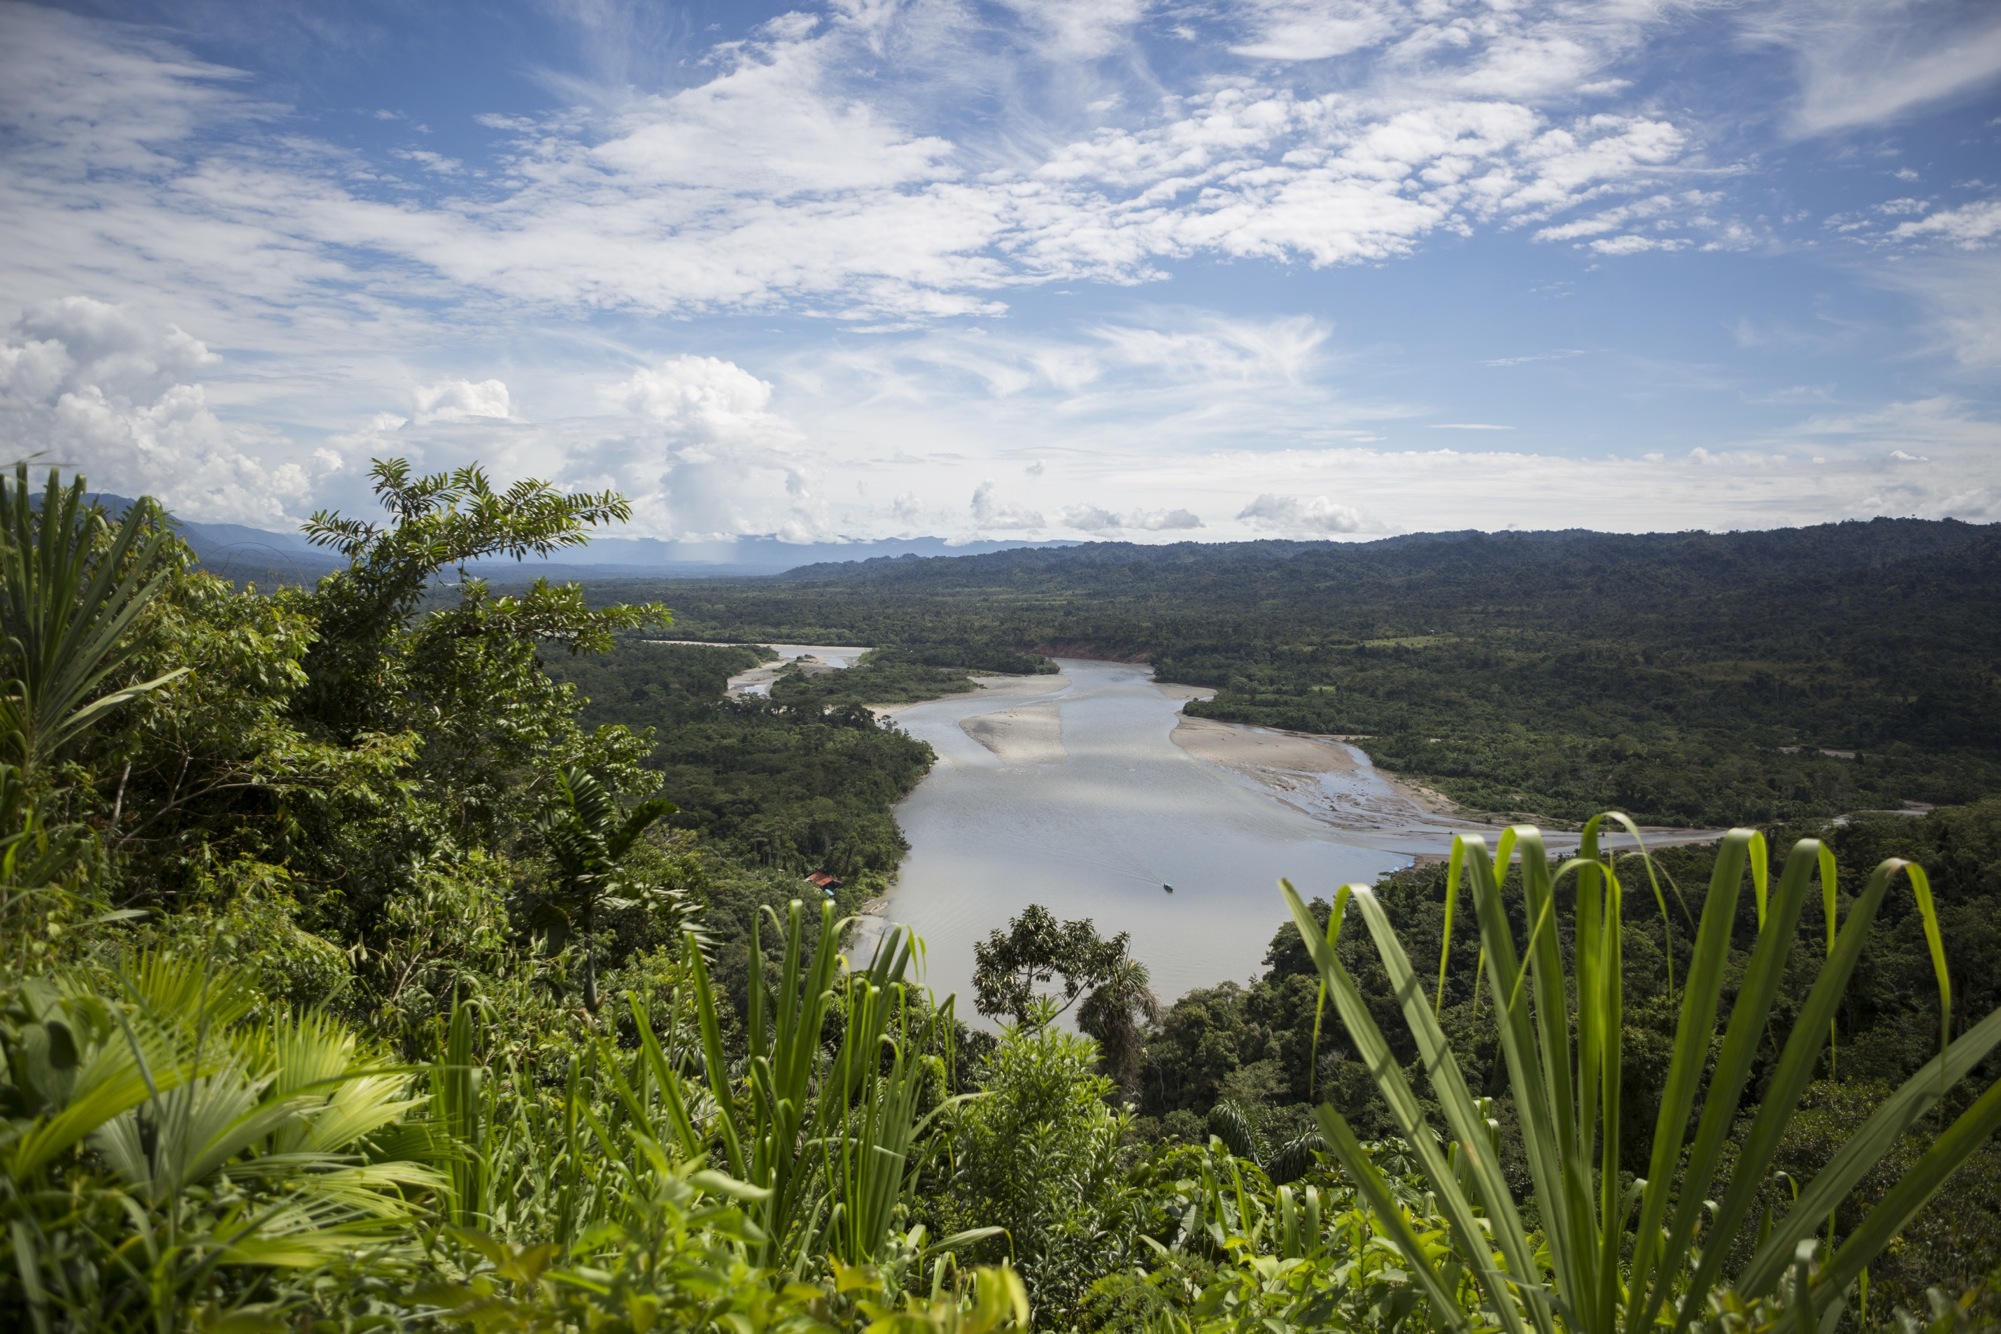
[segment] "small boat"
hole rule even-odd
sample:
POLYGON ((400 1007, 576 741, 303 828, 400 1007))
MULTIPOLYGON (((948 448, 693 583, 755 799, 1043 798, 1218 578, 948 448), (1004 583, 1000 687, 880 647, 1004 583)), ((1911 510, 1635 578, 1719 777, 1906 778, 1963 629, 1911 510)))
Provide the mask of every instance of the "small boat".
POLYGON ((1166 893, 1171 894, 1175 891, 1172 885, 1163 883, 1163 889, 1166 893))

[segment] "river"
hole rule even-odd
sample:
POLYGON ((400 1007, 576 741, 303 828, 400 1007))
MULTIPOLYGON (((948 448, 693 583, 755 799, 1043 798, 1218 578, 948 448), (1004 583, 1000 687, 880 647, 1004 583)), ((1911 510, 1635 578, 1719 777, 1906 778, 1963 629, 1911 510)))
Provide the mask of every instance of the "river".
MULTIPOLYGON (((1196 987, 1252 977, 1286 916, 1277 881, 1287 877, 1310 899, 1447 849, 1454 832, 1495 828, 1436 814, 1378 771, 1359 748, 1320 738, 1194 721, 1176 744, 1187 688, 1155 685, 1145 665, 1059 658, 1060 676, 988 679, 993 688, 885 710, 910 734, 932 744, 938 763, 895 812, 911 848, 886 903, 859 922, 848 952, 864 958, 886 921, 909 926, 926 941, 927 981, 938 994, 957 993, 963 1017, 981 1023, 969 1004, 974 945, 1034 902, 1062 918, 1091 917, 1103 935, 1124 931, 1164 1002, 1196 987)), ((730 679, 731 694, 766 694, 775 675, 796 660, 810 672, 845 669, 869 650, 861 646, 775 645, 777 659, 730 679)), ((1649 829, 1650 845, 1713 840, 1720 831, 1649 829)), ((1548 833, 1552 854, 1576 848, 1576 834, 1548 833)))
POLYGON ((1000 692, 955 696, 903 708, 895 721, 938 751, 938 764, 896 811, 910 848, 884 915, 915 930, 928 946, 928 982, 940 995, 956 991, 968 1019, 974 943, 1034 902, 1065 918, 1090 917, 1102 933, 1129 932, 1132 954, 1149 967, 1155 992, 1167 1001, 1194 987, 1253 976, 1286 914, 1277 881, 1287 876, 1309 899, 1407 863, 1412 852, 1443 850, 1449 834, 1406 829, 1394 837, 1344 832, 1296 807, 1231 768, 1197 759, 1171 740, 1186 694, 1156 686, 1146 666, 1061 659, 1064 682, 1035 677, 1000 692), (982 744, 961 725, 969 720, 994 746, 982 744))

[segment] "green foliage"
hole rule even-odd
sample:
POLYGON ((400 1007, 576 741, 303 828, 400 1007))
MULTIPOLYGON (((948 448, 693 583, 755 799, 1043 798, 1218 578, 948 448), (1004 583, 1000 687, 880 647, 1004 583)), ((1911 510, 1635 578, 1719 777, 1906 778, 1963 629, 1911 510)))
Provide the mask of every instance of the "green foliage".
MULTIPOLYGON (((832 904, 822 903, 817 941, 808 955, 803 906, 795 899, 785 921, 783 961, 767 982, 755 924, 752 935, 750 990, 745 1014, 748 1087, 738 1093, 727 1078, 721 1014, 693 935, 687 945, 704 1076, 714 1102, 722 1155, 733 1176, 761 1193, 754 1207, 767 1262, 796 1268, 806 1256, 826 1250, 850 1265, 873 1261, 931 1146, 925 1132, 951 1101, 938 1101, 949 1081, 943 1065, 951 1017, 917 1001, 905 976, 912 960, 912 943, 898 931, 885 938, 866 971, 843 975, 836 952, 839 933, 832 904), (840 1038, 822 1067, 824 1032, 838 1011, 840 1038)), ((685 1153, 692 1155, 707 1148, 682 1103, 669 1107, 685 1153)), ((675 1086, 665 1075, 665 1055, 650 1046, 663 1092, 675 1086)), ((954 1236, 938 1244, 948 1248, 962 1240, 954 1236)))
MULTIPOLYGON (((1031 904, 1013 919, 1006 930, 994 929, 985 941, 976 943, 973 982, 978 1010, 987 1016, 1012 1018, 1017 1024, 1026 1024, 1039 999, 1038 988, 1052 982, 1059 982, 1063 1000, 1053 1010, 1059 1016, 1089 991, 1110 981, 1127 960, 1128 933, 1120 933, 1109 940, 1101 938, 1089 918, 1059 923, 1043 905, 1031 904)), ((1142 974, 1136 984, 1143 989, 1146 980, 1142 974)))
POLYGON ((893 872, 907 848, 889 809, 921 779, 935 757, 929 746, 874 717, 862 703, 883 703, 867 690, 840 696, 820 684, 867 671, 863 667, 807 678, 796 695, 783 677, 770 698, 723 698, 726 679, 760 661, 754 650, 627 641, 600 657, 550 661, 548 670, 587 698, 582 715, 587 722, 651 728, 656 738, 647 765, 681 808, 673 820, 750 863, 800 872, 823 869, 845 878, 893 872))
MULTIPOLYGON (((1441 1320, 1461 1310, 1447 1280, 1459 1266, 1478 1274, 1490 1314, 1509 1329, 1639 1330, 1663 1321, 1680 1330, 1706 1312, 1710 1294, 1725 1286, 1755 1301, 1780 1292, 1810 1320, 1846 1301, 1849 1288, 1959 1165, 2001 1126, 2001 1082, 1983 1093, 1831 1251, 1815 1264, 1814 1235, 1908 1129, 2001 1042, 2001 1010, 1973 1025, 1875 1110, 1781 1216, 1763 1222, 1752 1258, 1725 1281, 1724 1268, 1827 1039, 1833 1014, 1893 879, 1906 876, 1936 937, 1927 882, 1916 865, 1891 859, 1879 867, 1829 943, 1828 956, 1783 1045, 1720 1202, 1704 1205, 1768 1024, 1810 882, 1835 894, 1834 854, 1810 839, 1796 845, 1769 903, 1763 838, 1738 830, 1722 846, 1698 928, 1645 1179, 1623 1190, 1620 1175, 1623 1010, 1619 876, 1610 859, 1599 857, 1595 819, 1578 858, 1552 871, 1533 828, 1503 834, 1499 866, 1521 847, 1524 920, 1511 920, 1495 865, 1480 838, 1455 839, 1451 884, 1465 866, 1475 895, 1486 976, 1548 1260, 1549 1278, 1499 1162, 1499 1146, 1387 916, 1367 886, 1345 887, 1324 929, 1288 885, 1288 903, 1342 1021, 1415 1153, 1451 1224, 1454 1266, 1430 1261, 1339 1111, 1323 1106, 1320 1117, 1329 1146, 1387 1224, 1441 1320), (1435 1145, 1428 1117, 1334 946, 1351 895, 1390 978, 1392 994, 1420 1050, 1450 1150, 1435 1145), (1759 942, 1719 1043, 1716 1028, 1732 929, 1747 870, 1756 891, 1759 942), (1556 885, 1574 878, 1569 965, 1559 940, 1556 885), (1701 1118, 1691 1142, 1686 1135, 1701 1092, 1701 1118)), ((1941 974, 1940 995, 1950 1033, 1949 994, 1941 974)))
POLYGON ((771 688, 771 700, 786 707, 816 706, 822 709, 915 702, 974 691, 978 687, 963 666, 938 666, 920 660, 904 649, 879 649, 870 651, 848 669, 809 673, 795 665, 781 672, 771 688))
POLYGON ((149 502, 135 504, 114 532, 102 512, 86 502, 85 481, 79 477, 65 490, 53 469, 38 505, 31 496, 27 465, 17 464, 12 487, 0 478, 0 712, 0 914, 0 927, 22 941, 59 934, 71 889, 90 859, 95 833, 78 820, 50 817, 48 767, 121 706, 158 689, 186 672, 179 666, 149 680, 120 685, 119 678, 137 656, 130 631, 170 576, 171 546, 149 502))
MULTIPOLYGON (((1087 1323, 1095 1328, 1245 1334, 1260 1330, 1421 1331, 1459 1327, 1459 1315, 1478 1320, 1479 1297, 1472 1276, 1462 1271, 1455 1291, 1460 1313, 1442 1321, 1428 1304, 1385 1225, 1348 1180, 1319 1167, 1308 1182, 1278 1186, 1218 1140, 1169 1153, 1151 1167, 1149 1185, 1170 1224, 1151 1240, 1152 1267, 1112 1273, 1094 1284, 1086 1304, 1087 1323)), ((1449 1262, 1448 1232, 1431 1191, 1403 1145, 1393 1141, 1369 1146, 1367 1150, 1390 1194, 1433 1260, 1449 1262)))
POLYGON ((245 979, 159 954, 129 958, 103 979, 70 970, 41 980, 14 979, 0 1000, 0 1042, 7 1059, 4 1144, 0 1144, 0 1212, 5 1214, 7 1262, 0 1266, 0 1309, 23 1328, 174 1329, 246 1312, 267 1317, 304 1300, 285 1275, 335 1269, 364 1251, 378 1276, 410 1273, 418 1255, 412 1194, 436 1187, 437 1173, 394 1147, 393 1129, 409 1108, 407 1078, 330 1019, 312 1015, 245 1021, 255 999, 245 979))
POLYGON ((408 623, 438 573, 480 559, 540 555, 587 542, 589 527, 628 520, 631 507, 614 493, 567 495, 542 482, 526 478, 497 493, 477 465, 429 476, 414 476, 405 460, 386 460, 373 466, 374 492, 393 522, 386 526, 329 512, 316 513, 305 528, 310 539, 350 562, 347 569, 323 579, 314 594, 314 618, 322 630, 305 662, 307 678, 297 709, 327 733, 347 741, 367 730, 387 730, 407 702, 401 692, 421 685, 398 660, 427 652, 449 654, 454 642, 491 636, 560 642, 574 649, 608 647, 613 632, 665 617, 657 606, 586 611, 574 587, 553 588, 540 579, 523 595, 489 599, 480 580, 462 581, 460 606, 425 622, 425 642, 414 655, 398 651, 408 623))
POLYGON ((1025 1277, 1034 1306, 1047 1324, 1065 1323, 1096 1276, 1133 1262, 1138 1243, 1133 1220, 1140 1202, 1128 1188, 1121 1151, 1128 1118, 1106 1105, 1113 1083, 1096 1073, 1095 1045, 1055 1026, 1052 1002, 1032 1003, 1027 1021, 1009 1025, 979 1074, 982 1092, 959 1109, 954 1126, 955 1162, 947 1200, 936 1216, 940 1230, 983 1226, 1004 1232, 978 1243, 970 1254, 997 1259, 1008 1255, 1025 1277))
POLYGON ((0 700, 0 731, 24 782, 29 782, 62 749, 119 705, 161 686, 186 670, 180 667, 146 682, 105 690, 135 654, 129 631, 166 581, 169 539, 151 502, 137 501, 114 532, 97 507, 86 503, 85 481, 78 476, 66 490, 52 469, 39 504, 31 497, 27 464, 16 464, 13 486, 0 485, 0 627, 8 679, 0 700))
MULTIPOLYGON (((1596 880, 1597 934, 1575 907, 1589 867, 1554 877, 1556 965, 1523 985, 1536 1020, 1574 990, 1601 1016, 1577 1069, 1622 1096, 1557 1211, 1533 1161, 1550 1134, 1513 1075, 1485 913, 1452 913, 1449 868, 1414 868, 1380 885, 1380 928, 1331 940, 1329 906, 1294 904, 1310 927, 1275 939, 1264 979, 1198 991, 1162 1012, 1122 940, 1041 913, 989 942, 990 992, 1018 1022, 999 1040, 969 1031, 912 978, 922 946, 895 932, 869 960, 842 960, 843 913, 881 886, 903 850, 889 811, 932 756, 863 706, 962 688, 967 669, 1037 669, 1033 647, 1123 652, 1215 622, 1131 622, 1126 640, 1090 643, 1034 561, 1008 568, 1008 587, 933 588, 952 613, 923 625, 876 605, 884 648, 847 673, 783 672, 769 700, 725 701, 725 681, 764 651, 619 641, 658 609, 592 607, 578 590, 442 583, 456 562, 570 544, 623 508, 615 497, 564 498, 531 481, 497 492, 476 469, 420 479, 395 462, 376 470, 389 522, 315 521, 349 563, 312 592, 236 590, 195 570, 146 504, 113 525, 60 485, 36 508, 10 492, 0 540, 19 588, 30 536, 71 573, 115 569, 83 654, 82 709, 116 698, 9 779, 0 987, 0 1326, 45 1329, 1001 1331, 1041 1325, 1193 1330, 1417 1329, 1570 1318, 1482 1286, 1520 1251, 1507 1193, 1535 1200, 1527 1281, 1567 1294, 1576 1196, 1593 1226, 1630 1179, 1727 1182, 1701 1260, 1744 1275, 1815 1215, 1840 1242, 1823 1274, 1781 1257, 1777 1279, 1672 1309, 1712 1329, 1795 1327, 1869 1243, 1873 1319, 1900 1305, 1949 1330, 1988 1318, 2001 1183, 1980 1097, 1937 1086, 1939 960, 1951 965, 1955 1017, 2001 1005, 2001 804, 1826 829, 1826 844, 1855 865, 1915 847, 1935 871, 1930 905, 1848 872, 1817 897, 1777 865, 1762 920, 1713 851, 1673 850, 1655 863, 1679 890, 1596 880), (1698 1081, 1719 1111, 1667 1174, 1644 1151, 1689 1084, 1675 1009, 1716 985, 1734 1002, 1839 1053, 1803 1066, 1776 1042, 1712 1041, 1698 1081), (1385 1097, 1390 1072, 1421 1080, 1446 1046, 1484 1076, 1466 1108, 1385 1097), (1316 1136, 1305 1105, 1326 1096, 1373 1144, 1316 1136), (1332 1018, 1318 1004, 1329 957, 1360 991, 1332 1018), (846 875, 838 900, 797 904, 808 866, 846 875), (1954 1211, 1912 1209, 1957 1159, 1954 1211), (1424 962, 1425 976, 1373 946, 1390 926, 1424 962), (1709 932, 1692 940, 1672 911, 1681 895, 1709 932), (1874 917, 1870 949, 1844 953, 1854 923, 1874 917), (1875 1167, 1845 1148, 1859 1120, 1875 1167), (1773 1136, 1770 1106, 1800 1105, 1773 1136), (1427 1125, 1457 1114, 1447 1146, 1427 1125), (1053 1022, 1067 1001, 1083 1036, 1053 1022)), ((1680 1275, 1684 1195, 1653 1226, 1619 1234, 1622 1259, 1680 1275)), ((1434 611, 1483 577, 1414 553, 1402 595, 1434 611)), ((68 611, 5 591, 14 653, 68 611)), ((31 675, 17 668, 0 744, 29 757, 31 675)), ((1135 564, 1102 608, 1143 609, 1150 575, 1135 564)), ((1946 1020, 1961 1066, 1993 1021, 1946 1020)), ((1448 642, 1444 632, 1368 650, 1421 655, 1448 642)), ((1510 903, 1547 869, 1498 881, 1510 903)), ((819 612, 855 606, 820 582, 819 612)))
MULTIPOLYGON (((557 876, 543 901, 557 913, 566 928, 574 933, 583 957, 585 1009, 595 1013, 599 1005, 596 970, 598 919, 601 908, 631 908, 638 902, 621 865, 649 826, 677 810, 673 802, 658 798, 645 800, 628 812, 619 811, 603 785, 587 771, 568 766, 556 774, 554 801, 541 829, 557 876)), ((685 914, 669 891, 661 894, 677 924, 685 914)))

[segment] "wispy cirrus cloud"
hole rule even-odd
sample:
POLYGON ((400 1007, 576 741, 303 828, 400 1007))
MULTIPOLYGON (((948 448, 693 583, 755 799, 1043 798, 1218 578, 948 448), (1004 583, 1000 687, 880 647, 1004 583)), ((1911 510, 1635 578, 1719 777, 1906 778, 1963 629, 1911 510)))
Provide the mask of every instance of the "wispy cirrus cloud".
POLYGON ((1744 9, 1739 17, 1748 38, 1790 50, 1798 70, 1799 89, 1789 117, 1792 132, 1805 137, 1890 121, 1949 98, 1969 93, 2001 76, 2001 13, 1978 0, 1780 0, 1744 9))

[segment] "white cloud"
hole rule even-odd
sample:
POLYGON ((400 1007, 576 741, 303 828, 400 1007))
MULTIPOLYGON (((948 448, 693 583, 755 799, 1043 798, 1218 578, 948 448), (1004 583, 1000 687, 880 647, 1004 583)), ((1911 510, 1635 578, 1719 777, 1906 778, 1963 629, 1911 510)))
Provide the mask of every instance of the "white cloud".
POLYGON ((1250 30, 1245 40, 1231 46, 1234 53, 1251 58, 1284 61, 1321 60, 1375 47, 1398 30, 1396 7, 1357 0, 1338 0, 1334 3, 1315 3, 1310 0, 1254 0, 1239 11, 1238 18, 1250 30))
POLYGON ((1058 513, 1063 524, 1071 528, 1088 533, 1101 533, 1121 530, 1125 525, 1118 515, 1094 505, 1071 505, 1058 513))
POLYGON ((474 383, 464 379, 449 379, 416 388, 413 394, 415 407, 413 419, 420 424, 439 422, 463 422, 484 419, 506 419, 511 415, 509 392, 504 382, 493 378, 474 383))
POLYGON ((732 362, 709 356, 679 355, 637 369, 626 379, 606 387, 602 396, 624 412, 623 422, 583 419, 572 429, 583 436, 569 453, 571 471, 591 484, 615 486, 633 501, 640 530, 659 536, 709 538, 777 532, 791 540, 820 540, 828 535, 813 461, 801 451, 801 433, 789 419, 771 409, 773 386, 732 362))
MULTIPOLYGON (((1539 104, 1566 78, 1616 59, 1646 28, 1633 21, 1582 24, 1538 7, 1474 28, 1399 16, 1405 44, 1358 90, 1313 94, 1279 83, 1203 81, 1105 129, 1049 123, 1036 136, 935 128, 966 90, 941 84, 932 103, 862 71, 923 59, 942 12, 921 3, 903 10, 855 6, 785 21, 710 52, 712 78, 667 93, 611 96, 554 116, 484 118, 504 139, 479 189, 443 184, 466 175, 463 161, 401 146, 373 164, 328 144, 263 132, 277 112, 232 92, 239 76, 110 25, 10 8, 0 116, 16 135, 0 213, 33 238, 23 266, 65 280, 109 272, 168 281, 238 316, 424 322, 427 303, 513 310, 695 312, 783 308, 906 319, 998 312, 1008 288, 1080 277, 1130 284, 1158 277, 1162 263, 1197 254, 1338 264, 1404 255, 1433 233, 1549 216, 1608 191, 1640 190, 1690 149, 1686 130, 1648 113, 1551 113, 1539 104), (1418 38, 1463 28, 1473 53, 1418 38)), ((1015 0, 1025 23, 1065 53, 1090 54, 1120 43, 1146 7, 1137 0, 1015 0)), ((1006 35, 975 29, 942 79, 978 80, 981 49, 1006 35)), ((1298 7, 1275 6, 1264 20, 1306 23, 1298 7)))
POLYGON ((1031 531, 1044 527, 1044 518, 1038 511, 1006 504, 996 501, 994 483, 991 479, 980 482, 972 494, 970 510, 976 529, 983 531, 1031 531))
MULTIPOLYGON (((410 453, 432 468, 479 456, 496 471, 627 490, 647 532, 667 535, 1026 532, 1079 517, 1106 533, 1217 535, 1531 523, 1573 502, 1607 526, 1777 522, 1854 513, 1872 497, 1930 512, 2001 484, 1977 448, 1936 443, 1942 420, 1997 447, 1983 410, 1892 407, 1848 436, 1820 424, 1748 440, 1724 426, 1633 439, 1674 459, 1583 462, 1535 453, 1399 451, 1385 441, 1486 426, 1478 400, 1426 387, 1418 352, 1380 347, 1366 299, 1352 308, 1278 266, 1371 265, 1487 230, 1517 230, 1582 251, 1536 264, 1748 242, 1721 198, 1733 169, 1702 136, 1717 113, 1662 82, 1646 51, 1688 8, 1677 2, 1247 0, 1231 7, 1019 0, 1010 16, 945 0, 843 3, 785 19, 650 71, 607 19, 599 80, 545 74, 565 111, 485 117, 493 151, 461 137, 450 160, 405 142, 367 152, 312 138, 320 109, 260 105, 255 82, 137 29, 24 6, 0 7, 0 312, 82 292, 130 295, 139 333, 75 309, 51 326, 26 317, 0 345, 0 377, 15 434, 181 494, 198 517, 294 513, 307 493, 353 486, 371 453, 410 453), (1190 310, 1109 292, 1217 259, 1224 310, 1190 310), (1831 461, 1803 492, 1773 457, 1807 445, 1831 461), (1164 56, 1155 40, 1186 22, 1199 39, 1164 56), (1215 498, 1218 477, 1252 502, 1238 514, 1215 498), (1939 461, 1899 468, 1892 447, 1939 461)), ((1800 54, 1802 124, 1825 124, 1844 91, 1897 114, 1985 78, 1939 34, 1983 52, 1984 10, 1784 3, 1749 11, 1800 54)), ((1915 213, 1898 199, 1871 213, 1857 239, 1916 241, 1874 278, 1920 295, 1941 350, 1976 377, 2001 361, 2001 276, 1990 204, 1915 213)), ((1937 189, 1968 169, 1924 161, 1937 189)), ((1593 352, 1612 376, 1626 347, 1593 352)))
POLYGON ((1656 251, 1672 251, 1686 248, 1690 244, 1686 239, 1653 237, 1637 234, 1627 234, 1621 236, 1596 240, 1589 243, 1589 248, 1598 254, 1612 256, 1621 256, 1656 251))
POLYGON ((1182 508, 1133 511, 1123 516, 1093 504, 1067 506, 1059 512, 1059 518, 1064 525, 1078 531, 1095 534, 1106 534, 1129 530, 1145 532, 1186 531, 1202 528, 1203 524, 1199 516, 1189 509, 1182 508))
POLYGON ((1990 384, 1993 370, 2001 367, 2001 248, 1989 247, 1973 251, 1957 250, 1905 256, 1903 262, 1882 267, 1873 276, 1884 285, 1909 294, 1921 304, 1927 324, 1916 341, 1931 344, 1927 350, 1945 355, 1990 384))
POLYGON ((309 496, 314 470, 295 462, 267 462, 261 457, 274 442, 267 434, 219 419, 202 384, 182 378, 218 366, 220 358, 176 326, 155 324, 129 309, 79 296, 38 304, 23 313, 0 344, 0 430, 23 457, 87 474, 98 488, 120 494, 151 494, 185 517, 285 526, 298 518, 309 496))
POLYGON ((663 360, 656 366, 641 368, 610 391, 627 410, 676 434, 707 441, 763 437, 785 429, 767 412, 773 386, 730 362, 708 356, 682 355, 663 360))
POLYGON ((1963 249, 1976 249, 2001 239, 2001 200, 1987 200, 1933 213, 1928 216, 1903 222, 1890 231, 1889 236, 1892 240, 1942 239, 1963 249))
POLYGON ((1129 516, 1126 522, 1127 527, 1151 532, 1195 530, 1204 526, 1199 516, 1189 509, 1178 508, 1170 510, 1140 511, 1129 516))
POLYGON ((1255 321, 1202 316, 1174 327, 1103 324, 1090 331, 1121 363, 1182 378, 1199 377, 1206 380, 1297 380, 1308 373, 1331 331, 1323 322, 1305 316, 1255 321))
POLYGON ((1801 89, 1791 119, 1793 131, 1802 136, 1882 123, 1939 101, 1971 91, 2001 75, 2001 13, 1991 5, 1950 0, 1783 0, 1744 11, 1745 32, 1754 40, 1783 46, 1793 53, 1801 89))
POLYGON ((1240 510, 1237 518, 1257 526, 1289 532, 1321 535, 1358 533, 1364 531, 1366 522, 1361 512, 1353 507, 1337 503, 1324 496, 1280 495, 1265 492, 1240 510))
POLYGON ((1124 46, 1131 30, 1150 6, 1150 0, 999 0, 1002 5, 1015 12, 1036 36, 1041 49, 1066 60, 1102 57, 1124 46))

